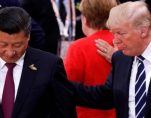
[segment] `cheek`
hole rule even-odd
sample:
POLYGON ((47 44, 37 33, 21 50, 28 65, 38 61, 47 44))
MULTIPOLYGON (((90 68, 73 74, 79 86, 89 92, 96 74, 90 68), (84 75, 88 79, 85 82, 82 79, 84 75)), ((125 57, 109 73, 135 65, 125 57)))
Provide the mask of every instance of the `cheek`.
POLYGON ((5 50, 0 48, 0 57, 5 54, 5 50))
POLYGON ((16 49, 16 55, 19 57, 23 55, 26 50, 27 46, 24 46, 18 49, 16 49))
POLYGON ((137 41, 139 40, 133 36, 135 35, 129 35, 123 39, 123 44, 127 46, 128 47, 134 47, 135 46, 137 41))
POLYGON ((27 47, 24 47, 19 50, 17 51, 22 54, 23 53, 25 52, 26 48, 27 47))
POLYGON ((0 51, 0 57, 1 57, 3 53, 0 51))

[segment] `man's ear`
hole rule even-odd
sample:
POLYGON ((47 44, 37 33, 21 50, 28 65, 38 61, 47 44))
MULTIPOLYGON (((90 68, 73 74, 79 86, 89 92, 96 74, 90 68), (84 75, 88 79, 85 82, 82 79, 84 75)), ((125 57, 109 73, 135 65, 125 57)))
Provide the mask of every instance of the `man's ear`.
POLYGON ((144 26, 142 27, 141 28, 141 38, 145 38, 149 33, 149 27, 148 26, 144 26))

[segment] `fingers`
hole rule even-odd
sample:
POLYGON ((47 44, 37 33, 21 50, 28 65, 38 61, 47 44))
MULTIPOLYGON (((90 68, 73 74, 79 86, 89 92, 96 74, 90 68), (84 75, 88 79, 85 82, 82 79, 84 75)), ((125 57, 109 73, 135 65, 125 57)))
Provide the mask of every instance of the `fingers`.
POLYGON ((104 53, 108 52, 107 51, 107 48, 104 46, 100 44, 96 43, 96 47, 99 48, 97 49, 104 53))
POLYGON ((95 40, 95 42, 101 47, 105 47, 110 46, 110 44, 104 40, 100 39, 95 40))
POLYGON ((111 58, 113 53, 114 53, 114 47, 113 47, 107 42, 103 40, 99 39, 97 40, 95 40, 96 45, 97 49, 97 52, 104 57, 107 61, 111 62, 111 58))
MULTIPOLYGON (((97 39, 97 40, 95 40, 96 46, 100 50, 105 53, 108 52, 108 51, 112 53, 113 53, 118 50, 118 49, 116 44, 114 44, 114 47, 112 46, 106 41, 101 39, 97 39)), ((114 42, 113 43, 114 43, 114 42)))
POLYGON ((108 53, 106 52, 114 47, 110 46, 111 45, 107 42, 103 40, 99 39, 97 40, 95 40, 96 46, 99 50, 105 53, 108 53))
POLYGON ((109 62, 111 63, 111 55, 109 53, 105 53, 101 51, 98 49, 97 48, 97 52, 102 56, 109 62))

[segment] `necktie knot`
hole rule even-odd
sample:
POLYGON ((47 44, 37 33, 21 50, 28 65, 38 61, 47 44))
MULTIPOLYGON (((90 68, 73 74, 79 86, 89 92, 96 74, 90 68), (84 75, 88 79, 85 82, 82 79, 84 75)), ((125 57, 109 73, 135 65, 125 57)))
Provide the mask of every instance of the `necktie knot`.
POLYGON ((139 61, 143 62, 145 59, 143 56, 139 55, 140 56, 137 56, 138 61, 139 61))
POLYGON ((16 63, 8 63, 4 64, 6 65, 8 69, 13 69, 15 67, 16 63))

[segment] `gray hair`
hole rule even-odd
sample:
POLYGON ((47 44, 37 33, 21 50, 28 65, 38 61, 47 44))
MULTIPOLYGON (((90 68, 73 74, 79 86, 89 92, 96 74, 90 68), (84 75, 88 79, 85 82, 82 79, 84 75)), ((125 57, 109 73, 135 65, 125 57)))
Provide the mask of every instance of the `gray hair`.
POLYGON ((132 2, 126 2, 117 6, 112 8, 110 12, 109 17, 107 21, 107 27, 111 28, 112 27, 113 27, 120 23, 124 23, 128 21, 128 22, 132 23, 131 25, 137 28, 137 27, 146 26, 150 27, 151 25, 151 15, 149 11, 148 7, 146 3, 142 1, 138 1, 134 2, 130 1, 132 2))

